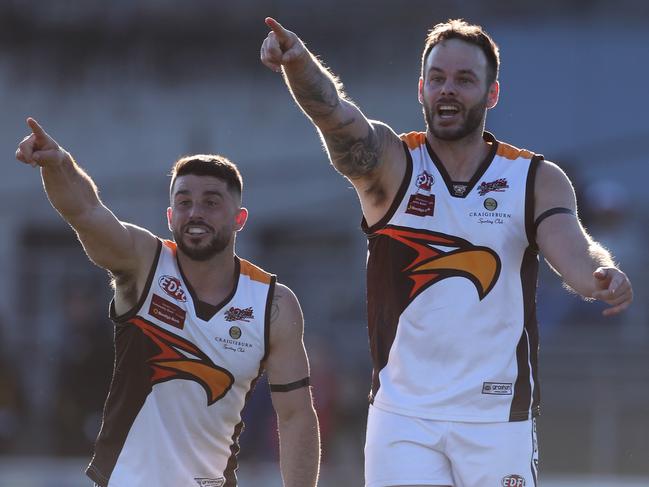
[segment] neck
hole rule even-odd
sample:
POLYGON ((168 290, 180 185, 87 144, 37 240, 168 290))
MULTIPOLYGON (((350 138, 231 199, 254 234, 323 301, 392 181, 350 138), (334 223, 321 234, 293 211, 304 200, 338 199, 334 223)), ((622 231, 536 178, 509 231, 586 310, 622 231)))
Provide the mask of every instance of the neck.
POLYGON ((230 246, 218 254, 205 261, 197 261, 190 258, 179 249, 177 255, 179 264, 186 279, 189 283, 200 300, 212 304, 216 305, 222 301, 233 289, 235 278, 235 259, 233 246, 230 246))
POLYGON ((453 181, 466 181, 470 180, 486 156, 490 149, 490 145, 485 142, 483 138, 483 130, 482 128, 458 140, 445 140, 435 137, 428 129, 426 136, 429 143, 446 169, 453 181))

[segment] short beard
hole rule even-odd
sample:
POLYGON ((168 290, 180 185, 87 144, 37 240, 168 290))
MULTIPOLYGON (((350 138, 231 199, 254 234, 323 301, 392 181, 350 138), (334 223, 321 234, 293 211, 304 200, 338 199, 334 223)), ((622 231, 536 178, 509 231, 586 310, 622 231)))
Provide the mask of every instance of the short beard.
POLYGON ((221 232, 217 233, 206 246, 200 247, 191 247, 186 245, 181 235, 178 235, 175 231, 173 232, 174 239, 179 249, 190 259, 196 261, 206 261, 219 254, 228 247, 232 237, 221 232))
POLYGON ((433 123, 436 115, 434 107, 424 105, 423 110, 426 123, 429 130, 437 139, 448 141, 456 141, 464 138, 476 132, 482 125, 483 120, 487 107, 488 92, 482 99, 468 110, 464 123, 455 129, 437 129, 433 123))

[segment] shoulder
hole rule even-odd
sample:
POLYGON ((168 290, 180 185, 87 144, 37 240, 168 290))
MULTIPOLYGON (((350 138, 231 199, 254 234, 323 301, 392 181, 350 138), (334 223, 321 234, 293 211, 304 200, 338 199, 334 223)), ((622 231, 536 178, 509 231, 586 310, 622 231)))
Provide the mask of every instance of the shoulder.
POLYGON ((572 184, 566 173, 564 171, 558 164, 547 160, 541 160, 538 165, 536 176, 535 185, 537 192, 540 190, 550 190, 558 186, 561 189, 572 189, 572 184))
POLYGON ((277 282, 274 288, 272 299, 273 307, 271 311, 271 323, 280 322, 297 317, 303 317, 298 299, 294 292, 287 286, 281 283, 277 282))
POLYGON ((304 326, 304 321, 302 311, 298 299, 295 294, 290 288, 283 284, 277 283, 274 288, 270 316, 270 337, 271 345, 285 344, 302 339, 304 326))
POLYGON ((556 164, 550 161, 544 160, 539 163, 536 175, 534 187, 535 207, 535 217, 547 210, 558 207, 576 210, 576 200, 574 188, 570 180, 564 171, 556 164))

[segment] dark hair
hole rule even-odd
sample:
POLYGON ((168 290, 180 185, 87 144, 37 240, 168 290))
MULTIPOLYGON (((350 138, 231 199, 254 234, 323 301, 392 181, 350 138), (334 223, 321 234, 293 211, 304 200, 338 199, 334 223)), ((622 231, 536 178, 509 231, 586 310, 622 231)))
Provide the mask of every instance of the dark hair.
POLYGON ((422 56, 421 71, 422 79, 424 76, 424 69, 426 60, 431 50, 438 44, 449 39, 459 39, 470 44, 478 46, 483 52, 486 58, 488 64, 487 79, 487 86, 490 86, 498 77, 500 59, 499 58, 499 48, 490 36, 478 25, 472 25, 461 19, 450 19, 446 22, 437 24, 429 31, 422 56))
POLYGON ((199 154, 197 155, 185 156, 176 161, 172 168, 171 175, 170 192, 172 191, 177 177, 192 174, 200 176, 213 176, 225 182, 229 191, 233 192, 240 198, 242 193, 243 185, 242 178, 237 166, 225 157, 220 155, 208 154, 199 154))

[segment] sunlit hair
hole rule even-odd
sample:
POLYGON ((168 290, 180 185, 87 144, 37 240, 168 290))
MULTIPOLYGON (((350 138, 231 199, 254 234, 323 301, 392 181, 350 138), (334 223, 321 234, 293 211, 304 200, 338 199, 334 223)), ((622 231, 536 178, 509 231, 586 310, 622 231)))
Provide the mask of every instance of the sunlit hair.
POLYGON ((478 46, 483 52, 486 58, 488 66, 487 75, 487 86, 490 86, 498 77, 500 60, 499 57, 499 48, 490 36, 483 30, 481 26, 470 24, 461 19, 451 19, 446 22, 435 25, 428 33, 422 57, 421 70, 421 77, 425 77, 424 69, 426 60, 430 52, 436 45, 449 39, 459 39, 470 44, 478 46))
POLYGON ((173 165, 171 173, 170 194, 172 194, 175 182, 178 177, 191 174, 199 176, 210 176, 215 177, 225 182, 229 191, 236 195, 239 201, 241 198, 243 186, 242 178, 237 166, 225 157, 220 155, 208 154, 200 154, 182 157, 173 165))

